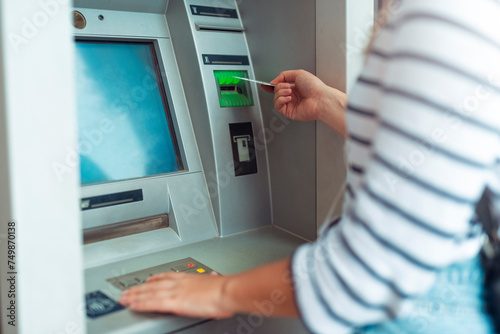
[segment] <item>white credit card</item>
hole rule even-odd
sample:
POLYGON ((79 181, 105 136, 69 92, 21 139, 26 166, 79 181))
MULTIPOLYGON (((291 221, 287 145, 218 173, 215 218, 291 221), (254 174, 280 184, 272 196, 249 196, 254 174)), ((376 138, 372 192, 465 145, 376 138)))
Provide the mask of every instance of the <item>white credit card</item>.
POLYGON ((275 87, 275 85, 268 83, 270 82, 265 82, 242 77, 233 76, 233 78, 235 78, 247 81, 252 82, 259 84, 266 85, 271 87, 275 87))

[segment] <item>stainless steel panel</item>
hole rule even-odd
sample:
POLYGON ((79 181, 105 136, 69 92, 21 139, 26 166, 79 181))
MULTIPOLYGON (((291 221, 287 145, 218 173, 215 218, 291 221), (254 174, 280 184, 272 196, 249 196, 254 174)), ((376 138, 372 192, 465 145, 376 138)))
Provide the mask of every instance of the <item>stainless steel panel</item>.
POLYGON ((261 312, 250 315, 240 315, 232 318, 206 322, 201 323, 183 331, 182 334, 205 334, 209 333, 218 334, 241 333, 262 334, 307 334, 312 333, 306 328, 301 320, 297 318, 272 318, 268 317, 262 312, 261 312))
MULTIPOLYGON (((205 65, 201 54, 236 55, 249 55, 248 49, 244 33, 236 32, 196 30, 196 24, 208 24, 215 26, 227 27, 228 24, 235 27, 241 26, 240 19, 228 19, 191 15, 190 5, 219 5, 193 0, 175 0, 170 2, 167 11, 167 20, 183 81, 198 141, 200 145, 205 174, 208 182, 216 216, 222 236, 240 232, 262 226, 271 224, 271 213, 266 145, 263 139, 256 152, 259 173, 235 177, 234 172, 229 123, 252 122, 254 135, 258 141, 263 135, 263 124, 259 100, 254 97, 254 107, 220 108, 214 70, 246 70, 251 78, 254 78, 252 64, 243 66, 229 65, 205 65), (187 36, 187 30, 191 35, 187 36)), ((237 9, 235 1, 227 1, 220 7, 237 9)), ((257 96, 257 87, 252 85, 252 96, 257 96)))
POLYGON ((108 0, 104 1, 100 0, 74 0, 74 6, 77 7, 108 10, 123 11, 141 13, 151 13, 164 14, 168 0, 144 0, 140 1, 136 0, 108 0))
MULTIPOLYGON (((173 177, 166 183, 159 179, 150 181, 162 184, 162 193, 157 194, 162 200, 166 208, 164 212, 169 215, 169 228, 152 231, 104 241, 84 246, 85 254, 85 264, 87 268, 125 259, 196 242, 216 237, 218 233, 209 198, 202 173, 188 173, 173 177)), ((115 211, 117 215, 126 209, 129 216, 135 215, 132 210, 126 208, 115 211)), ((151 192, 149 196, 155 196, 151 192)), ((108 213, 112 217, 114 213, 108 213)))
POLYGON ((122 12, 114 10, 99 9, 81 8, 74 8, 83 14, 87 22, 86 27, 82 30, 74 28, 74 33, 78 35, 80 34, 91 35, 125 36, 165 38, 169 37, 168 29, 165 24, 164 15, 160 14, 139 13, 129 12, 122 12))
MULTIPOLYGON (((201 163, 181 82, 170 39, 162 38, 169 35, 164 16, 156 14, 143 14, 124 12, 108 11, 104 21, 108 20, 112 23, 93 26, 89 23, 83 31, 75 29, 75 34, 80 37, 93 37, 103 39, 141 40, 146 36, 155 42, 158 53, 160 65, 166 87, 167 97, 171 106, 177 136, 185 166, 189 170, 164 175, 103 184, 86 186, 82 188, 82 198, 134 189, 144 189, 144 201, 112 207, 86 211, 82 213, 84 229, 132 219, 167 213, 169 209, 169 198, 167 189, 174 179, 184 174, 201 173, 201 163)), ((200 184, 191 184, 192 188, 202 193, 204 198, 208 196, 208 191, 204 179, 199 179, 200 184)), ((81 13, 90 13, 94 16, 101 12, 91 9, 81 9, 81 13)), ((205 217, 210 217, 213 209, 209 206, 203 209, 211 212, 205 217)))

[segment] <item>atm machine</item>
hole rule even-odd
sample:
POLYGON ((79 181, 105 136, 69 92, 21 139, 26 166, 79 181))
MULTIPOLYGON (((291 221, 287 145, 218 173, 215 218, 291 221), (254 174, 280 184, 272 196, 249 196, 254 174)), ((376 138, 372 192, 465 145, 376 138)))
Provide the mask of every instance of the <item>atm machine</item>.
POLYGON ((307 333, 297 319, 278 320, 241 316, 226 320, 196 319, 163 314, 133 313, 117 304, 121 291, 142 283, 151 275, 167 271, 207 274, 214 270, 222 274, 231 274, 288 256, 305 240, 274 227, 272 223, 268 159, 257 86, 240 78, 255 78, 245 33, 236 1, 171 0, 158 2, 158 12, 143 10, 141 2, 108 2, 77 0, 74 8, 76 64, 76 83, 81 181, 81 211, 84 240, 85 289, 87 333, 253 333, 307 333))

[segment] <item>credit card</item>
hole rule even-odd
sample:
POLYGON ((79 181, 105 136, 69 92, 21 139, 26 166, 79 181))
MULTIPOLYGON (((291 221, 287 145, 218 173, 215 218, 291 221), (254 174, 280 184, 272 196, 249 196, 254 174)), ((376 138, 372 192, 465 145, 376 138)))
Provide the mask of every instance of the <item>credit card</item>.
POLYGON ((268 83, 270 82, 265 82, 242 77, 233 76, 233 78, 235 78, 247 81, 252 82, 259 84, 266 85, 271 87, 275 87, 275 85, 268 83))

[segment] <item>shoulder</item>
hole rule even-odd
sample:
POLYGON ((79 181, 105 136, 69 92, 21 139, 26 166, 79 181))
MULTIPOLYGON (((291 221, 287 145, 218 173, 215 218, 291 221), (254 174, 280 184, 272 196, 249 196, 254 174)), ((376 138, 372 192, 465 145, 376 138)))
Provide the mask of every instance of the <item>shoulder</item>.
POLYGON ((500 22, 499 18, 500 10, 500 1, 494 0, 477 0, 473 1, 467 0, 400 0, 397 4, 387 9, 392 14, 391 25, 398 27, 402 27, 411 23, 417 25, 439 27, 443 28, 453 26, 457 28, 469 29, 479 34, 491 35, 490 37, 498 39, 500 32, 500 22))
POLYGON ((401 0, 399 6, 387 9, 393 14, 388 25, 391 37, 385 48, 390 51, 389 59, 394 60, 399 60, 403 58, 408 61, 409 57, 417 58, 421 61, 426 61, 431 65, 439 63, 442 69, 446 67, 461 69, 476 77, 487 78, 492 75, 500 75, 500 64, 498 60, 500 56, 500 1, 494 0, 401 0))

